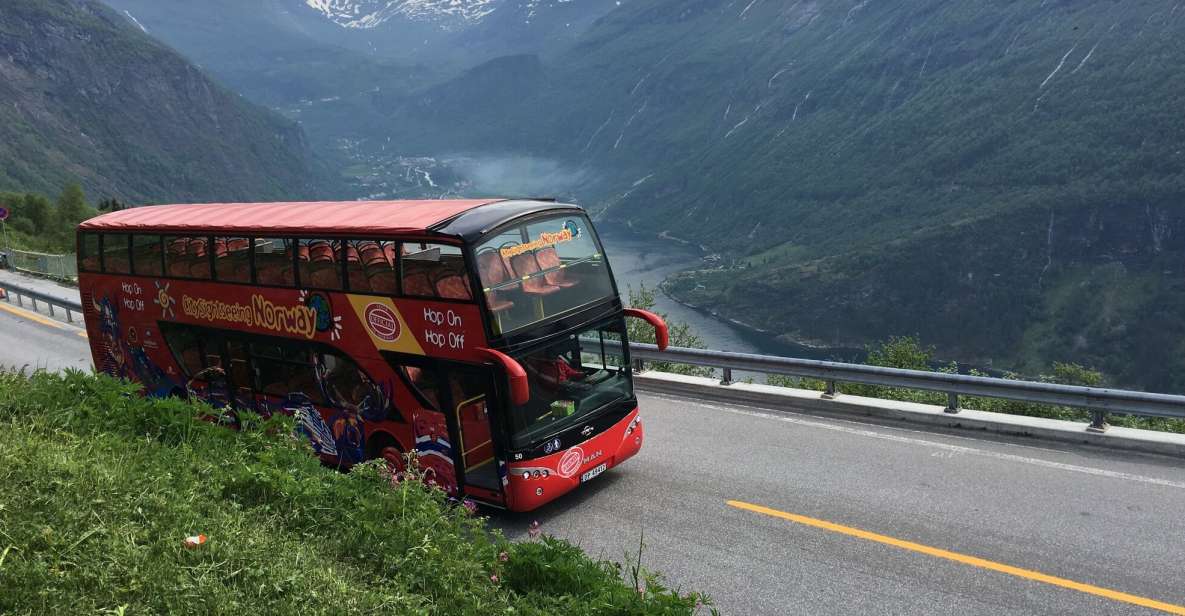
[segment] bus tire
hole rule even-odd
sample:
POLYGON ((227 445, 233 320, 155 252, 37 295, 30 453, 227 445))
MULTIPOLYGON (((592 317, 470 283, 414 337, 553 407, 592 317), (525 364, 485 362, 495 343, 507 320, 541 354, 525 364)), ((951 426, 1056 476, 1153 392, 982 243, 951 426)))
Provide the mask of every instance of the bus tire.
POLYGON ((388 434, 380 432, 373 435, 367 444, 367 459, 381 459, 385 461, 389 470, 394 474, 402 474, 406 469, 406 461, 403 450, 399 445, 395 438, 388 434))

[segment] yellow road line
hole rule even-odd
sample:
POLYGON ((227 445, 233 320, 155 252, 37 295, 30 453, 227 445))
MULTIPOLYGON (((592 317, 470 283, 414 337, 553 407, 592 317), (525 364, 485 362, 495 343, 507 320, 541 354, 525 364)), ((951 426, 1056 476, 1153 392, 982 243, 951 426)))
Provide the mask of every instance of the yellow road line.
POLYGON ((790 521, 815 528, 830 531, 964 564, 1081 592, 1117 601, 1185 616, 1185 606, 1176 605, 1074 581, 967 555, 891 537, 859 529, 739 501, 729 500, 727 504, 736 508, 790 521))
POLYGON ((65 329, 65 325, 59 322, 31 311, 2 303, 0 303, 0 309, 8 312, 19 317, 24 318, 52 327, 59 329, 65 329))

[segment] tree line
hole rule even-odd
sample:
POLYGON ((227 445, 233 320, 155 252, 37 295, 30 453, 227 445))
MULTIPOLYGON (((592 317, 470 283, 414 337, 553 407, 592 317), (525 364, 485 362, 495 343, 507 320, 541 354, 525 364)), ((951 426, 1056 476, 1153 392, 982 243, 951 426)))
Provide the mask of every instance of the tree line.
POLYGON ((87 202, 83 189, 79 184, 75 183, 67 186, 55 200, 39 193, 0 192, 0 206, 9 210, 10 214, 7 223, 8 239, 12 248, 43 252, 60 253, 73 252, 75 243, 75 228, 81 222, 102 212, 124 209, 127 205, 115 199, 103 199, 93 206, 87 202))

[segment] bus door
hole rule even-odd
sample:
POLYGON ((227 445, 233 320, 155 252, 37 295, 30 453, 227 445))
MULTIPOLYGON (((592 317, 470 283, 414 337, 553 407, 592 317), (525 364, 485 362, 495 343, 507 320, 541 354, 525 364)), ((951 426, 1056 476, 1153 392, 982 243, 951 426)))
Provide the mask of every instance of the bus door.
POLYGON ((496 503, 505 503, 492 427, 493 407, 496 403, 493 371, 486 367, 455 364, 443 364, 449 385, 449 425, 461 464, 461 479, 468 493, 483 500, 496 503))

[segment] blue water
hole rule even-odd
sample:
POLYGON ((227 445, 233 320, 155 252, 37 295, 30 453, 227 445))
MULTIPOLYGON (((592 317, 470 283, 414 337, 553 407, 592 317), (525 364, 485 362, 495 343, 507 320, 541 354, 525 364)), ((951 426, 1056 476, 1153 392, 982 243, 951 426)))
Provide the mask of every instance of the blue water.
MULTIPOLYGON (((645 237, 626 230, 601 223, 597 226, 621 293, 625 297, 629 287, 637 288, 644 284, 648 288, 658 290, 660 284, 667 276, 684 270, 703 266, 699 250, 675 242, 652 237, 645 237)), ((831 359, 843 361, 858 361, 863 353, 855 349, 810 347, 777 340, 774 333, 756 331, 681 304, 657 291, 656 296, 656 311, 667 314, 670 321, 688 323, 694 332, 702 338, 708 348, 716 350, 816 359, 831 359)), ((745 320, 741 314, 737 320, 745 320)))

